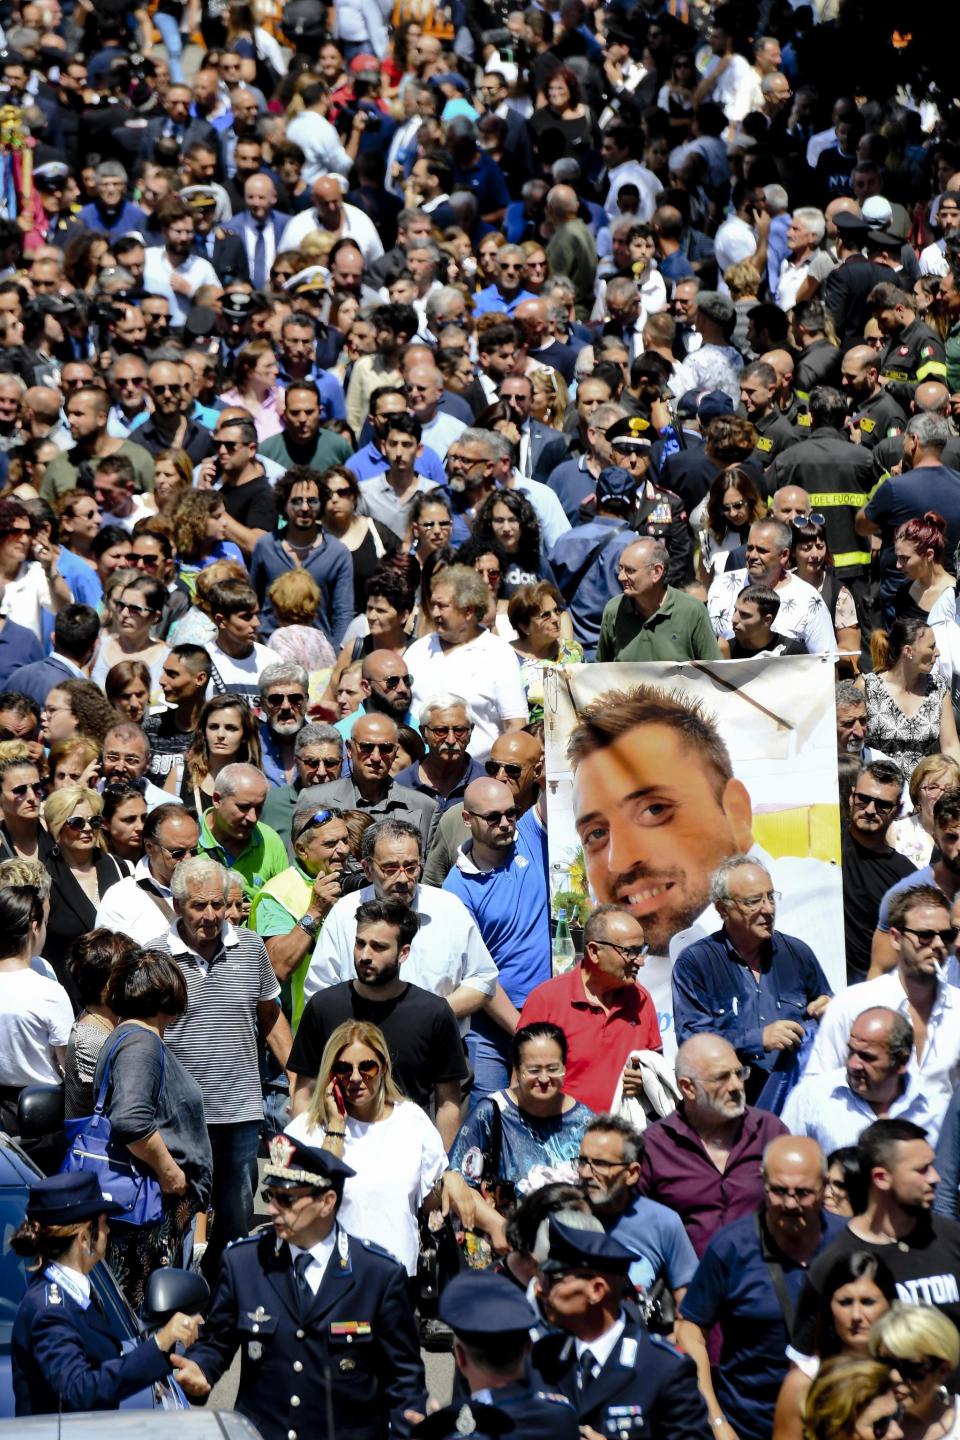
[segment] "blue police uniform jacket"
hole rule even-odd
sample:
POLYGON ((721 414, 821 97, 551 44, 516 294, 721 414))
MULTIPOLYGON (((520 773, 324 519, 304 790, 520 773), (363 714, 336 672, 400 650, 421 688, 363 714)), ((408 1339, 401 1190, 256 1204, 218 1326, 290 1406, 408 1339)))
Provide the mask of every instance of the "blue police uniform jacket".
POLYGON ((241 1375, 235 1408, 257 1426, 265 1440, 308 1440, 325 1430, 327 1414, 332 1411, 336 1440, 381 1440, 388 1434, 404 1436, 410 1432, 403 1410, 425 1411, 425 1379, 405 1268, 379 1247, 348 1235, 338 1226, 335 1246, 316 1295, 302 1289, 296 1279, 289 1247, 268 1231, 237 1241, 226 1249, 211 1306, 200 1339, 187 1353, 213 1385, 229 1367, 238 1346, 241 1350, 241 1375))
POLYGON ((122 1355, 120 1343, 95 1301, 85 1307, 60 1285, 41 1274, 33 1280, 18 1307, 10 1345, 16 1416, 111 1409, 154 1382, 171 1376, 169 1360, 150 1337, 122 1355))
POLYGON ((600 1371, 577 1392, 578 1364, 573 1336, 551 1332, 533 1346, 531 1368, 541 1377, 545 1391, 558 1390, 573 1401, 579 1422, 591 1426, 608 1440, 703 1440, 712 1433, 705 1403, 698 1389, 694 1361, 659 1336, 652 1336, 642 1323, 627 1315, 623 1334, 600 1371))
POLYGON ((516 1382, 482 1394, 483 1403, 489 1403, 509 1416, 513 1422, 518 1440, 579 1440, 580 1432, 576 1409, 568 1397, 558 1391, 554 1392, 537 1388, 535 1378, 533 1384, 516 1382))

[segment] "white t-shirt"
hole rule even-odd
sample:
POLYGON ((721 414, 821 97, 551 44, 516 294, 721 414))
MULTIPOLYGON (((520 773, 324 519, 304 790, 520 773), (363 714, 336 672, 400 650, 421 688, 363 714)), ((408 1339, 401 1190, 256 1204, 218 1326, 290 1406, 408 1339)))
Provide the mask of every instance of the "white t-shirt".
POLYGON ((413 679, 412 709, 416 712, 435 694, 446 692, 468 697, 476 719, 468 752, 477 760, 485 760, 508 719, 521 719, 526 722, 528 708, 521 680, 517 654, 505 641, 485 630, 475 640, 445 653, 436 634, 425 636, 415 642, 405 653, 407 668, 413 679))
POLYGON ((73 1022, 73 1009, 66 991, 57 981, 48 979, 31 968, 0 972, 0 1073, 4 1085, 57 1084, 61 1079, 53 1047, 66 1046, 73 1022))
POLYGON ((0 604, 0 615, 32 631, 39 641, 43 639, 41 609, 51 609, 52 603, 48 581, 39 561, 29 561, 22 565, 17 576, 6 584, 0 604))
MULTIPOLYGON (((338 1217, 347 1233, 378 1244, 395 1256, 411 1276, 416 1272, 419 1239, 416 1214, 434 1184, 447 1168, 446 1154, 438 1131, 427 1115, 412 1101, 397 1103, 387 1118, 377 1123, 363 1123, 346 1116, 343 1161, 356 1171, 356 1175, 345 1182, 343 1200, 338 1217)), ((308 1128, 306 1114, 298 1115, 285 1130, 303 1143, 321 1147, 325 1131, 308 1128)))
POLYGON ((208 698, 226 691, 234 692, 248 699, 256 699, 259 694, 259 677, 268 666, 277 663, 277 654, 261 643, 255 641, 252 652, 246 657, 238 659, 228 655, 214 642, 206 646, 212 662, 211 678, 207 693, 208 698))

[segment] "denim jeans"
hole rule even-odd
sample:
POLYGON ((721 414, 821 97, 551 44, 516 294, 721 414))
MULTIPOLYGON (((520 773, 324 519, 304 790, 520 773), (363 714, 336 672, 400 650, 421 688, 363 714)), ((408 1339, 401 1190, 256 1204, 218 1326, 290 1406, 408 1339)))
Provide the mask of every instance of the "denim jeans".
POLYGON ((468 1115, 482 1099, 509 1084, 512 1069, 511 1056, 511 1038, 505 1030, 490 1021, 485 1022, 476 1015, 471 1018, 471 1028, 465 1040, 468 1057, 474 1071, 474 1081, 467 1108, 468 1115))
POLYGON ((173 84, 183 84, 184 74, 181 63, 183 52, 183 45, 179 22, 176 17, 157 11, 151 17, 153 23, 160 34, 168 56, 170 79, 173 84))
POLYGON ((254 1223, 254 1191, 258 1177, 259 1120, 233 1123, 209 1124, 208 1130, 213 1156, 213 1177, 211 1202, 214 1212, 210 1242, 202 1262, 203 1271, 211 1285, 217 1276, 220 1258, 229 1241, 249 1235, 254 1223))

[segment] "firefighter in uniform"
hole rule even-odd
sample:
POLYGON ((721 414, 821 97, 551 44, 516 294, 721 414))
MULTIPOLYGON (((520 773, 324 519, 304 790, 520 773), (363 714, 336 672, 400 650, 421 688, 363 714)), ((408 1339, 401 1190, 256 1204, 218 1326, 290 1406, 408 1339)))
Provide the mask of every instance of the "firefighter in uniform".
POLYGON ((744 368, 740 376, 740 397, 746 416, 756 431, 756 443, 751 459, 765 471, 784 450, 797 443, 800 438, 792 424, 782 415, 776 402, 778 379, 776 370, 765 362, 755 361, 744 368))
POLYGON ((908 409, 917 385, 928 380, 946 381, 945 346, 935 331, 918 318, 911 298, 894 283, 886 282, 876 286, 870 293, 868 300, 871 312, 887 342, 880 359, 880 379, 894 400, 908 409))
POLYGON ((575 1407, 567 1396, 530 1382, 528 1367, 532 1330, 541 1319, 523 1291, 506 1276, 489 1271, 466 1271, 449 1282, 439 1301, 439 1317, 454 1331, 454 1356, 458 1372, 454 1403, 461 1385, 468 1390, 472 1401, 492 1406, 510 1418, 523 1440, 579 1440, 579 1427, 575 1407))
POLYGON ((405 1269, 380 1247, 347 1234, 336 1221, 345 1181, 356 1173, 330 1152, 310 1147, 285 1134, 273 1137, 263 1175, 272 1227, 228 1246, 202 1336, 185 1355, 192 1366, 184 1381, 215 1384, 241 1349, 241 1369, 236 1409, 258 1427, 265 1440, 306 1440, 322 1432, 360 1440, 381 1440, 410 1433, 405 1410, 425 1411, 425 1379, 405 1269))
POLYGON ((826 385, 837 385, 840 375, 840 351, 826 336, 827 312, 821 300, 810 300, 799 304, 794 308, 792 324, 793 335, 799 354, 794 375, 795 393, 804 404, 809 405, 809 398, 814 389, 826 385))
POLYGON ((625 417, 608 427, 606 437, 614 456, 614 464, 623 468, 637 480, 637 497, 631 527, 638 535, 655 538, 668 549, 670 557, 668 583, 679 588, 693 580, 693 562, 692 539, 685 508, 681 499, 675 492, 658 486, 650 477, 650 454, 655 433, 637 423, 642 417, 625 417))
POLYGON ((860 344, 847 351, 842 360, 842 386, 849 399, 851 428, 859 434, 859 443, 871 451, 882 441, 902 434, 908 419, 900 406, 879 383, 879 361, 872 347, 860 344))
POLYGON ((649 1333, 635 1309, 622 1305, 628 1270, 636 1256, 607 1233, 570 1228, 552 1215, 549 1220, 549 1257, 541 1264, 535 1286, 544 1316, 559 1330, 538 1341, 532 1349, 532 1367, 548 1390, 557 1389, 574 1402, 580 1426, 588 1426, 608 1440, 703 1440, 711 1433, 706 1406, 698 1389, 694 1362, 664 1339, 649 1333))

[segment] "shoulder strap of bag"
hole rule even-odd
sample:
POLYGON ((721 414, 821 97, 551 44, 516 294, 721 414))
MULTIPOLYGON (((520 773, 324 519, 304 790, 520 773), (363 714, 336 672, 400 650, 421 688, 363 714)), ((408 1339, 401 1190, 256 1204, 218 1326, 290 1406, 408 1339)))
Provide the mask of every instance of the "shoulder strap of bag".
POLYGON ((577 592, 582 582, 600 555, 605 549, 615 535, 619 534, 620 530, 611 530, 597 545, 592 548, 582 566, 559 587, 565 601, 569 604, 577 592))
MULTIPOLYGON (((113 1040, 108 1051, 102 1079, 93 1113, 97 1116, 102 1115, 104 1109, 109 1082, 110 1068, 115 1054, 125 1036, 122 1036, 113 1040)), ((165 1078, 165 1049, 162 1039, 158 1036, 158 1042, 160 1046, 160 1086, 158 1098, 162 1095, 165 1078)))
POLYGON ((503 1128, 501 1107, 496 1092, 487 1097, 491 1107, 491 1131, 487 1147, 483 1153, 484 1163, 484 1179, 492 1183, 498 1180, 502 1153, 503 1128))
MULTIPOLYGON (((782 1266, 777 1260, 764 1256, 764 1262, 768 1270, 789 1335, 792 1335, 795 1317, 795 1305, 786 1282, 782 1266)), ((764 1239, 760 1216, 758 1212, 754 1216, 754 1224, 759 1243, 763 1254, 764 1239)))
POLYGON ((172 924, 176 918, 176 912, 168 901, 155 889, 151 883, 141 878, 136 883, 150 898, 167 920, 168 924, 172 924))

